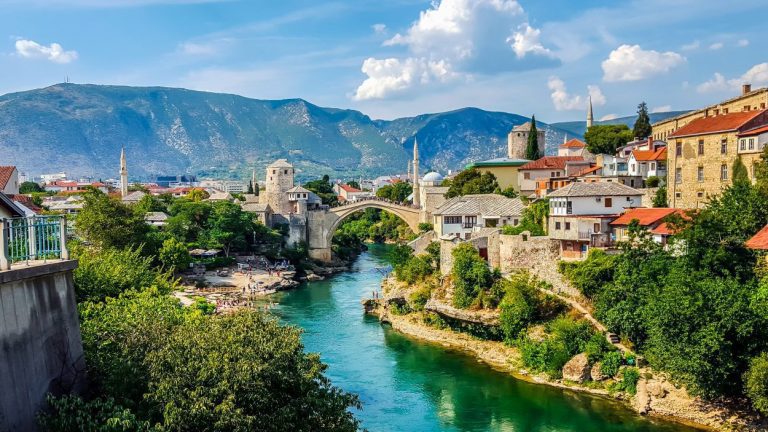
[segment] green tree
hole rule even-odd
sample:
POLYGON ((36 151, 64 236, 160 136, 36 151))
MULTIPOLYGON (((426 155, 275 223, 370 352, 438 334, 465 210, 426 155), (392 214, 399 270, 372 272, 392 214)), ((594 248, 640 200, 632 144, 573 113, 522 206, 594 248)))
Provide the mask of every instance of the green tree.
POLYGON ((419 223, 418 228, 420 233, 425 233, 433 230, 434 228, 433 224, 428 222, 423 222, 419 223))
POLYGON ((732 167, 732 179, 733 183, 749 183, 750 181, 748 171, 746 167, 738 156, 734 161, 732 167))
POLYGON ((333 189, 333 185, 330 183, 330 179, 328 175, 324 175, 321 179, 311 181, 304 184, 303 186, 317 195, 321 198, 323 204, 330 205, 337 203, 338 199, 333 189))
POLYGON ((79 236, 86 241, 101 248, 116 248, 120 249, 138 246, 146 242, 146 235, 151 228, 143 221, 143 215, 138 215, 129 207, 97 190, 93 190, 83 195, 84 204, 83 208, 77 216, 75 222, 76 230, 79 236))
POLYGON ((668 207, 667 194, 667 188, 665 184, 657 189, 652 200, 652 206, 658 208, 664 208, 668 207))
POLYGON ((248 238, 253 232, 253 227, 254 223, 252 218, 248 213, 244 212, 239 205, 225 201, 221 201, 213 204, 212 210, 208 222, 208 230, 204 233, 210 247, 221 247, 228 258, 233 247, 242 250, 246 250, 248 238))
POLYGON ((247 192, 245 193, 250 194, 254 194, 254 188, 253 181, 251 180, 249 180, 248 185, 247 192))
POLYGON ((650 118, 648 112, 647 105, 645 102, 641 102, 638 106, 638 110, 637 112, 638 116, 635 122, 633 129, 633 135, 638 138, 643 139, 651 135, 652 129, 650 122, 650 118))
POLYGON ((28 194, 35 193, 44 192, 44 190, 37 182, 26 181, 21 183, 19 187, 19 192, 22 194, 28 194))
POLYGON ((445 195, 446 198, 451 198, 459 196, 478 194, 491 194, 500 189, 496 177, 491 172, 486 172, 481 174, 479 170, 472 168, 463 171, 450 181, 449 189, 445 195))
POLYGON ((188 199, 191 201, 196 202, 200 202, 206 199, 210 196, 205 190, 195 188, 197 189, 194 189, 190 190, 186 197, 188 199))
POLYGON ((146 432, 154 431, 162 432, 162 428, 158 426, 152 427, 148 421, 139 420, 130 410, 117 404, 112 398, 103 399, 99 398, 87 401, 78 396, 73 395, 69 396, 65 395, 59 398, 48 397, 48 409, 42 413, 39 419, 40 429, 46 432, 146 432))
POLYGON ((453 305, 458 308, 467 308, 476 300, 482 291, 490 287, 493 280, 491 271, 486 263, 480 256, 477 250, 470 244, 466 243, 462 243, 452 251, 453 261, 452 275, 454 286, 453 301, 453 305))
POLYGON ((746 393, 750 399, 754 408, 764 415, 768 416, 768 353, 763 353, 750 360, 749 367, 744 377, 746 393))
POLYGON ((408 196, 412 194, 413 190, 412 186, 408 183, 404 182, 398 182, 391 185, 387 185, 383 186, 376 191, 376 196, 378 197, 387 199, 396 202, 405 202, 408 196))
POLYGON ((626 144, 633 139, 633 133, 626 124, 618 125, 595 125, 590 127, 587 131, 584 136, 587 145, 587 149, 594 154, 615 154, 617 148, 626 144))
POLYGON ((351 180, 347 182, 347 185, 356 189, 361 189, 360 185, 357 181, 353 180, 351 180))
POLYGON ((174 272, 188 267, 191 261, 191 257, 185 244, 179 241, 175 238, 169 238, 164 241, 159 251, 158 257, 165 267, 174 272))
POLYGON ((537 126, 535 118, 535 115, 532 115, 531 120, 531 127, 529 132, 527 144, 526 149, 526 159, 531 160, 538 160, 541 156, 539 149, 538 137, 537 126))

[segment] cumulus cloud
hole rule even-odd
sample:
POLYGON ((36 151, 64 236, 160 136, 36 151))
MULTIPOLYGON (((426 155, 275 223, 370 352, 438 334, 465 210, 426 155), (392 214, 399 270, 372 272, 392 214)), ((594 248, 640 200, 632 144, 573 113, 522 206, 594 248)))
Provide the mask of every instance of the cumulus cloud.
POLYGON ((590 96, 593 106, 601 106, 606 104, 606 99, 601 90, 598 86, 592 85, 587 86, 588 95, 576 95, 568 93, 565 83, 559 77, 553 76, 548 79, 548 87, 551 91, 551 99, 557 111, 578 110, 583 110, 587 109, 590 96))
POLYGON ((523 23, 518 27, 518 31, 508 38, 506 39, 512 46, 512 48, 518 58, 523 58, 529 53, 538 54, 548 56, 552 55, 551 51, 543 46, 539 40, 541 31, 532 27, 527 23, 523 23))
POLYGON ((20 39, 15 42, 15 47, 17 55, 25 58, 40 59, 45 59, 55 63, 64 64, 72 62, 78 58, 78 54, 75 50, 65 51, 61 45, 57 43, 52 43, 47 46, 43 45, 31 40, 20 39))
POLYGON ((738 89, 743 84, 764 85, 768 84, 768 62, 764 62, 753 66, 741 76, 731 79, 726 79, 724 75, 720 73, 715 73, 713 78, 697 86, 698 93, 704 93, 720 91, 729 91, 738 89))
POLYGON ((379 59, 369 58, 363 62, 362 70, 368 77, 358 88, 353 97, 354 100, 380 99, 392 94, 406 90, 417 84, 427 84, 433 82, 445 82, 457 76, 451 70, 451 66, 443 61, 430 61, 423 59, 409 58, 403 61, 396 58, 379 59))
POLYGON ((387 30, 387 26, 386 25, 381 23, 378 23, 371 26, 372 30, 377 34, 385 34, 387 30))
POLYGON ((552 66, 560 63, 541 41, 541 31, 530 26, 522 8, 516 0, 435 0, 429 8, 421 12, 419 18, 404 32, 397 33, 382 44, 386 47, 405 47, 408 53, 399 58, 368 58, 361 69, 368 76, 351 97, 356 100, 384 98, 391 94, 424 84, 439 82, 458 77, 469 79, 476 74, 493 74, 552 66), (427 79, 421 79, 426 74, 427 79))
POLYGON ((611 52, 608 58, 602 62, 602 67, 604 74, 603 79, 608 82, 623 81, 633 81, 642 80, 668 71, 684 63, 687 59, 679 54, 671 51, 665 52, 660 52, 652 50, 644 50, 638 45, 622 45, 611 52))
POLYGON ((709 47, 710 50, 718 50, 722 48, 723 48, 724 44, 721 42, 718 42, 711 44, 709 47))
POLYGON ((671 105, 664 105, 662 106, 652 108, 650 112, 653 113, 661 113, 673 111, 671 105))

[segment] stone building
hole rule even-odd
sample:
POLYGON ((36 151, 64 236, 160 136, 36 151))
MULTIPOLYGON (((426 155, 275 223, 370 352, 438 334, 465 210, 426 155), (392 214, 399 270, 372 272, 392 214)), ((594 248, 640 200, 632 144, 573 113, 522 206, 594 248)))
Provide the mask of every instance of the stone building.
POLYGON ((434 211, 446 201, 445 195, 448 191, 449 187, 441 186, 444 179, 443 176, 436 172, 429 172, 421 179, 419 191, 421 208, 420 221, 425 222, 431 222, 432 220, 434 211))
POLYGON ((734 112, 697 118, 668 135, 667 177, 668 203, 671 207, 682 208, 699 208, 705 205, 709 197, 718 195, 723 189, 732 183, 732 168, 735 160, 740 159, 747 168, 750 178, 754 180, 754 166, 760 159, 760 154, 765 143, 761 144, 760 136, 765 132, 768 125, 768 110, 734 112))
MULTIPOLYGON (((526 149, 531 128, 531 122, 528 122, 514 127, 508 134, 508 158, 513 159, 525 159, 526 155, 526 149)), ((546 141, 545 130, 537 129, 539 152, 541 155, 545 155, 546 141)))
POLYGON ((279 159, 268 166, 266 170, 265 183, 266 181, 266 189, 264 194, 260 195, 262 203, 268 204, 274 213, 279 214, 286 215, 291 213, 291 204, 287 199, 287 192, 294 187, 294 177, 295 171, 293 166, 285 159, 279 159))

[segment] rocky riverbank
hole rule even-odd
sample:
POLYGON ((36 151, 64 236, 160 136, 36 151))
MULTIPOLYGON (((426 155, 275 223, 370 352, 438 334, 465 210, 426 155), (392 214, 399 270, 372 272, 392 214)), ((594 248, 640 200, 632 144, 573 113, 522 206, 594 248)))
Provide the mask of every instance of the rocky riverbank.
MULTIPOLYGON (((523 365, 518 350, 503 343, 485 340, 463 333, 427 324, 423 311, 402 315, 397 308, 390 308, 391 293, 395 293, 396 298, 407 298, 407 292, 417 288, 405 286, 386 278, 382 284, 383 299, 369 300, 364 303, 366 311, 379 317, 382 322, 391 325, 394 330, 418 339, 469 353, 494 368, 526 381, 584 392, 621 401, 642 414, 674 421, 708 430, 733 431, 768 431, 768 424, 749 412, 744 411, 735 403, 712 403, 689 395, 685 388, 674 385, 666 375, 645 367, 640 369, 640 379, 637 385, 637 392, 634 396, 621 392, 609 392, 605 387, 588 380, 582 384, 562 379, 553 380, 544 374, 531 374, 523 365)), ((472 322, 484 321, 491 322, 495 321, 486 313, 470 313, 468 319, 472 322)), ((432 311, 440 311, 444 306, 431 304, 432 311)), ((457 319, 456 314, 451 314, 452 319, 457 319)))

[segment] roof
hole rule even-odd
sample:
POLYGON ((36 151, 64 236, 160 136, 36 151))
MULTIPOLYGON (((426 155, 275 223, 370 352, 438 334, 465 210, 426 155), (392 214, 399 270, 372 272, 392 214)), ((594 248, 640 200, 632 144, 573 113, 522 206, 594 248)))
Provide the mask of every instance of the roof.
POLYGON ((10 212, 12 216, 21 217, 25 216, 25 212, 20 208, 16 204, 9 196, 1 192, 0 193, 0 206, 6 208, 10 212))
POLYGON ((123 197, 122 196, 122 201, 127 202, 137 202, 141 200, 147 194, 142 191, 134 191, 123 197))
POLYGON ((522 170, 554 169, 565 169, 566 163, 574 161, 584 161, 583 156, 545 156, 541 158, 527 163, 519 168, 522 170))
POLYGON ((347 184, 341 184, 337 185, 342 189, 348 193, 351 193, 362 192, 362 190, 355 188, 347 184))
POLYGON ((768 225, 766 225, 744 244, 751 249, 764 250, 768 250, 768 225))
POLYGON ((529 121, 520 125, 513 127, 512 131, 530 131, 531 127, 531 122, 529 121))
POLYGON ((153 221, 158 222, 167 220, 169 216, 166 213, 162 212, 147 212, 144 217, 145 222, 146 221, 153 221))
POLYGON ((598 166, 594 166, 592 167, 588 167, 584 169, 576 174, 575 173, 575 177, 578 177, 594 173, 598 171, 604 167, 598 166))
POLYGON ((467 164, 467 168, 480 167, 509 166, 514 167, 522 166, 532 161, 525 159, 515 159, 503 157, 504 158, 498 158, 482 161, 475 162, 468 165, 467 164))
POLYGON ((288 193, 312 193, 309 190, 301 186, 296 186, 285 192, 288 193))
POLYGON ((286 159, 279 159, 274 162, 267 167, 270 168, 293 168, 293 164, 292 166, 286 159))
POLYGON ((521 215, 524 206, 522 202, 519 198, 508 198, 504 196, 496 194, 479 194, 475 195, 468 195, 451 198, 444 203, 433 212, 434 215, 472 215, 495 216, 516 216, 521 215))
POLYGON ((749 121, 766 111, 745 111, 700 118, 692 121, 671 134, 668 138, 676 138, 716 133, 721 132, 734 131, 741 127, 749 121))
POLYGON ((642 192, 620 183, 608 182, 574 182, 548 194, 549 198, 562 197, 580 197, 603 196, 641 196, 642 192))
POLYGON ((572 149, 585 148, 587 144, 580 140, 576 139, 572 139, 559 146, 559 148, 567 148, 569 149, 574 148, 572 149))
POLYGON ((7 195, 23 210, 27 209, 36 214, 40 214, 42 211, 42 209, 34 203, 31 197, 26 195, 20 194, 16 194, 12 195, 7 195))
POLYGON ((641 226, 650 226, 659 222, 666 217, 679 211, 678 209, 670 208, 635 208, 627 211, 609 224, 616 226, 625 226, 630 224, 633 220, 637 220, 641 226))
POLYGON ((758 135, 764 133, 768 133, 768 125, 760 127, 751 130, 740 133, 738 136, 742 137, 743 136, 753 136, 758 135))
POLYGON ((215 192, 211 193, 208 199, 210 201, 231 201, 233 198, 231 194, 230 193, 217 191, 218 192, 215 192))
POLYGON ((12 176, 14 171, 16 170, 16 166, 0 166, 0 189, 5 189, 12 176))
POLYGON ((632 154, 637 161, 659 161, 666 160, 667 154, 667 150, 665 146, 656 150, 633 150, 632 154))
POLYGON ((429 172, 421 179, 425 182, 440 182, 443 180, 443 176, 437 172, 431 171, 433 172, 429 172))
POLYGON ((266 203, 247 202, 241 206, 243 211, 257 213, 263 213, 272 211, 271 207, 266 203))

